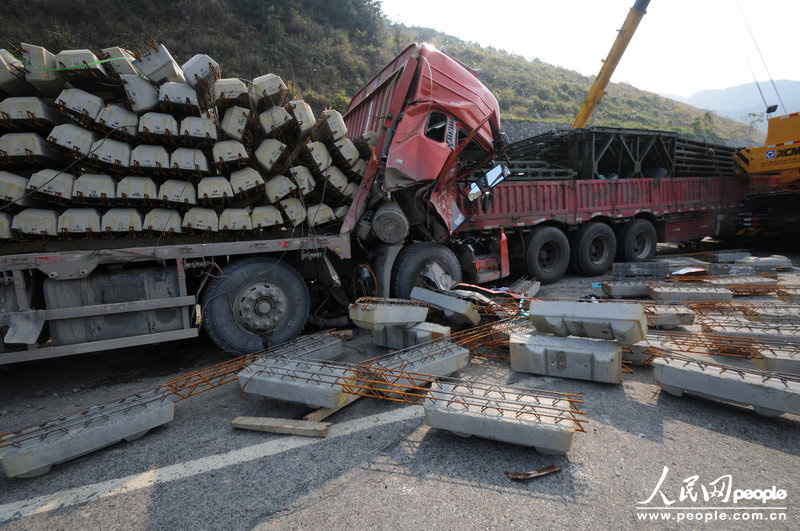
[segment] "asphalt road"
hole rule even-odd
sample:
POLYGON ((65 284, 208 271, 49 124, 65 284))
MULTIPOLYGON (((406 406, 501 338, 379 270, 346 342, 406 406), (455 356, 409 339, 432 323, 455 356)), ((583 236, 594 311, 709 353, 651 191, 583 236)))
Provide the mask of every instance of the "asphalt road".
MULTIPOLYGON (((617 386, 512 373, 506 361, 475 359, 458 375, 476 379, 583 394, 590 420, 586 433, 578 433, 567 457, 542 455, 530 449, 476 438, 465 439, 424 426, 421 408, 363 398, 328 419, 335 423, 327 440, 233 430, 229 421, 239 415, 298 418, 307 408, 242 394, 234 383, 176 404, 175 420, 134 442, 119 444, 58 466, 44 476, 25 480, 0 477, 0 526, 4 529, 229 529, 274 528, 391 529, 421 527, 449 529, 514 528, 562 528, 699 527, 696 521, 677 522, 678 514, 715 514, 718 519, 701 525, 721 529, 784 529, 800 527, 800 416, 765 418, 741 407, 659 393, 649 368, 637 367, 617 386), (704 502, 701 487, 730 474, 732 490, 772 488, 788 491, 781 510, 764 510, 760 501, 704 502), (651 512, 672 515, 670 521, 645 523, 637 515, 637 503, 651 496, 666 466, 669 470, 660 488, 672 509, 651 512), (523 483, 510 480, 502 472, 535 470, 553 464, 562 471, 523 483), (729 519, 745 513, 759 515, 786 514, 786 520, 753 522, 729 519), (701 496, 680 500, 681 488, 696 474, 693 491, 701 496), (675 510, 681 507, 725 506, 726 510, 675 510), (745 505, 756 510, 731 510, 745 505)), ((225 358, 203 339, 193 342, 16 366, 0 372, 0 433, 144 388, 225 358)), ((571 278, 543 290, 542 296, 577 296, 599 292, 590 285, 596 279, 571 278)), ((346 357, 352 361, 377 353, 366 334, 347 343, 346 357)), ((658 494, 648 506, 666 506, 658 494)))

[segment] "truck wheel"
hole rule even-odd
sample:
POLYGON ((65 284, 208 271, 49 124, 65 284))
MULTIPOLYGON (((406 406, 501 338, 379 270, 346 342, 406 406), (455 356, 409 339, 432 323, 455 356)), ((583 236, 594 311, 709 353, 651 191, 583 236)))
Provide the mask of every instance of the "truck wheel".
POLYGON ((542 284, 552 283, 560 279, 565 272, 570 260, 570 248, 566 235, 557 227, 547 226, 534 229, 526 238, 525 249, 525 258, 528 274, 539 279, 542 284))
POLYGON ((392 281, 392 292, 395 297, 407 299, 415 286, 447 290, 456 284, 462 282, 462 274, 458 260, 453 251, 446 247, 430 242, 415 242, 403 248, 398 255, 393 268, 392 281))
POLYGON ((575 234, 573 259, 577 270, 585 276, 596 276, 605 273, 613 262, 616 251, 616 240, 613 230, 607 225, 601 222, 590 222, 585 225, 575 234))
POLYGON ((648 259, 654 255, 657 247, 657 235, 655 227, 648 220, 642 219, 637 219, 623 225, 619 233, 618 242, 619 250, 618 254, 620 259, 628 262, 643 261, 648 259))
POLYGON ((238 353, 254 352, 271 345, 291 340, 303 330, 308 315, 310 301, 306 283, 299 273, 290 265, 268 257, 254 257, 232 262, 223 268, 224 275, 212 278, 203 297, 202 322, 205 331, 216 345, 226 351, 238 353))

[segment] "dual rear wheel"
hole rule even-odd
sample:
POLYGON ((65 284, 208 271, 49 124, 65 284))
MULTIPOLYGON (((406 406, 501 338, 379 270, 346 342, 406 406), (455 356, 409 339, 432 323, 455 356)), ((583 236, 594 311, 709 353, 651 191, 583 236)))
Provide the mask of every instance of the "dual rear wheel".
POLYGON ((616 234, 610 226, 601 222, 588 222, 572 235, 571 242, 560 228, 553 226, 537 227, 525 239, 525 264, 529 274, 536 277, 544 284, 555 282, 562 277, 569 265, 579 274, 587 276, 598 276, 608 270, 616 257, 619 261, 640 261, 648 259, 654 255, 657 243, 656 230, 652 223, 644 219, 637 219, 624 223, 616 234))

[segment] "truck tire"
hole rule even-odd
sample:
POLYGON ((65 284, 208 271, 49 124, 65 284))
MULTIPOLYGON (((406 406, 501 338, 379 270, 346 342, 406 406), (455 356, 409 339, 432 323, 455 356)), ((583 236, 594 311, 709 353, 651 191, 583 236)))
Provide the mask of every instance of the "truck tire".
POLYGON ((212 278, 203 297, 202 312, 202 326, 215 344, 224 350, 235 353, 247 353, 257 351, 269 346, 291 340, 303 330, 308 315, 310 302, 307 285, 299 273, 292 267, 284 262, 268 257, 253 257, 232 262, 223 268, 224 275, 212 278))
POLYGON ((535 228, 528 236, 525 243, 525 262, 528 274, 539 279, 542 284, 548 284, 559 280, 565 272, 570 262, 570 247, 566 235, 559 228, 551 226, 535 228))
POLYGON ((400 298, 408 298, 414 286, 449 289, 454 285, 462 281, 462 272, 456 255, 448 248, 432 242, 414 242, 403 248, 398 255, 393 268, 391 287, 393 296, 400 298))
POLYGON ((584 225, 574 236, 573 262, 577 271, 584 276, 596 276, 605 273, 613 262, 616 251, 616 238, 611 227, 601 222, 591 222, 584 225))
POLYGON ((654 255, 657 247, 657 235, 656 230, 652 223, 645 219, 636 219, 632 221, 624 224, 620 230, 617 237, 618 249, 618 259, 623 261, 630 262, 643 261, 648 259, 654 255))

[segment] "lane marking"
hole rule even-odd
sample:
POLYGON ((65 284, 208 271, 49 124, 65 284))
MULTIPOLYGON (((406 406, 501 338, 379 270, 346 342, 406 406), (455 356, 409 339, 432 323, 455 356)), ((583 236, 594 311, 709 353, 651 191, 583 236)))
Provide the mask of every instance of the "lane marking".
POLYGON ((353 434, 376 427, 423 417, 423 407, 409 406, 333 425, 325 439, 290 436, 222 453, 114 479, 67 489, 50 494, 0 505, 0 523, 86 503, 90 501, 128 493, 157 485, 187 478, 311 445, 335 438, 353 434))

